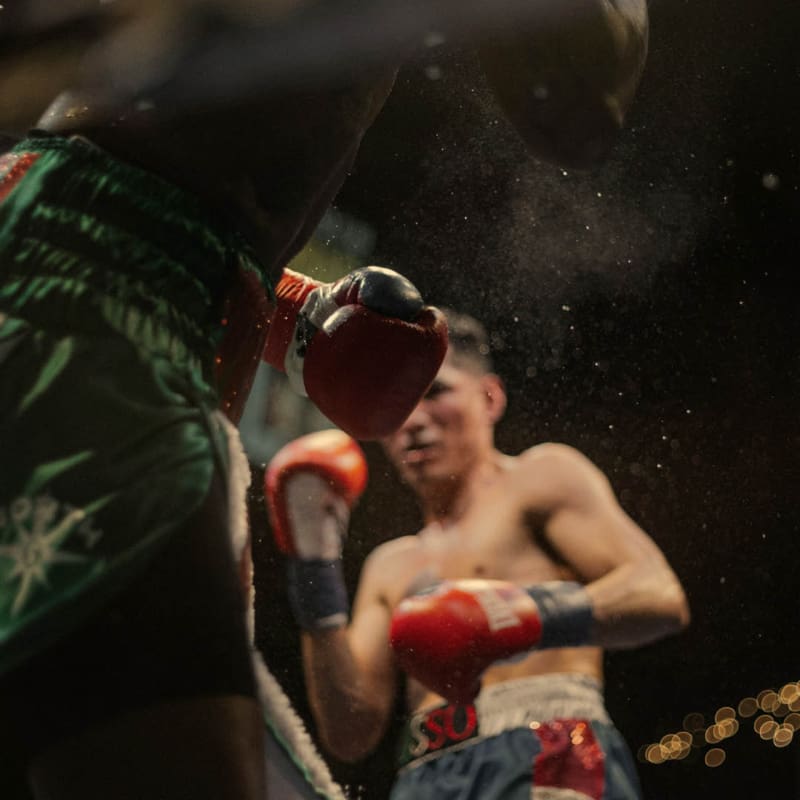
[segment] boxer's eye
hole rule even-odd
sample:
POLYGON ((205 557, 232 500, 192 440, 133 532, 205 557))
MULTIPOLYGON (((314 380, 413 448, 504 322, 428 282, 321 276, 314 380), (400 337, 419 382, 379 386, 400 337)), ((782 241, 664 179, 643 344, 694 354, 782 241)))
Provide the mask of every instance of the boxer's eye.
POLYGON ((427 400, 428 399, 433 399, 441 395, 449 390, 449 387, 444 384, 438 382, 434 382, 429 389, 425 396, 427 400))

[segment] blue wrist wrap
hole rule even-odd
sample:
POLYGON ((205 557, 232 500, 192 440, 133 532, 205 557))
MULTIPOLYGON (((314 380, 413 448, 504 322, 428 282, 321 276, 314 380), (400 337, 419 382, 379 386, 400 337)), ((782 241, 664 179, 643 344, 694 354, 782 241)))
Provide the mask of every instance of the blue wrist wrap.
POLYGON ((289 602, 296 621, 303 630, 316 631, 342 627, 347 624, 349 613, 349 603, 343 577, 341 560, 304 560, 293 558, 287 562, 287 583, 289 602))
POLYGON ((538 648, 551 648, 587 646, 593 644, 592 638, 594 619, 590 599, 583 585, 576 582, 552 581, 527 588, 527 592, 535 602, 538 608, 542 625, 542 636, 538 648))

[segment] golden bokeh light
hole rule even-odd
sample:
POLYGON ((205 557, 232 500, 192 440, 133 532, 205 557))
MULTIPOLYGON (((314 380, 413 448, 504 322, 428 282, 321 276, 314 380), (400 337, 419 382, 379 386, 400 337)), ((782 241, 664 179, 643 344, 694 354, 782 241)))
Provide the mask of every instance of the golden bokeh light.
POLYGON ((725 751, 720 748, 712 748, 705 754, 705 764, 710 767, 717 767, 724 763, 726 756, 725 751))
POLYGON ((664 758, 661 752, 661 746, 657 744, 653 744, 648 747, 645 754, 645 757, 648 762, 655 764, 659 764, 664 762, 664 758))
POLYGON ((762 727, 767 724, 774 721, 771 716, 766 714, 759 715, 754 721, 753 726, 756 733, 760 733, 762 727))
POLYGON ((758 702, 756 698, 752 697, 743 698, 738 705, 738 713, 740 717, 747 718, 753 716, 758 710, 758 702))
POLYGON ((666 761, 679 760, 687 757, 690 752, 693 739, 692 735, 686 731, 682 731, 676 734, 666 734, 659 742, 639 749, 639 760, 654 764, 660 764, 666 761))
POLYGON ((659 742, 641 746, 638 752, 639 760, 654 764, 662 764, 668 761, 682 760, 688 756, 693 748, 698 749, 711 745, 704 756, 704 763, 710 767, 717 767, 727 759, 725 751, 720 747, 715 746, 738 733, 741 726, 740 720, 754 717, 753 730, 762 740, 771 742, 777 748, 786 748, 796 739, 795 735, 800 729, 800 681, 785 683, 779 690, 765 688, 755 696, 747 696, 740 700, 736 706, 721 706, 713 715, 714 723, 706 724, 706 716, 698 712, 691 712, 683 718, 684 730, 663 735, 659 742))
POLYGON ((772 712, 780 703, 777 693, 773 690, 763 690, 757 697, 758 704, 761 709, 766 712, 772 712))
POLYGON ((800 699, 800 684, 792 682, 784 685, 780 690, 778 694, 781 703, 789 706, 796 700, 800 699))
POLYGON ((731 720, 735 718, 736 714, 735 710, 731 707, 725 706, 717 710, 714 718, 716 723, 721 723, 724 721, 731 720))
POLYGON ((779 727, 778 723, 773 718, 768 720, 763 722, 763 723, 758 730, 758 735, 765 741, 773 739, 774 736, 779 727))
POLYGON ((794 730, 791 726, 783 724, 778 727, 773 736, 773 743, 776 747, 780 748, 788 746, 792 741, 794 734, 794 730))

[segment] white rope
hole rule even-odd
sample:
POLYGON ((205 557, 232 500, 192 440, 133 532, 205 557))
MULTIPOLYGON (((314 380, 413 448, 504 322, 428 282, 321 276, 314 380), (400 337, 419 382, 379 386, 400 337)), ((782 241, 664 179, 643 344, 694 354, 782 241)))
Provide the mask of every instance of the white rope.
MULTIPOLYGON (((247 623, 252 649, 252 660, 261 704, 266 724, 280 745, 287 750, 291 759, 305 771, 305 777, 316 792, 328 800, 348 800, 340 786, 334 781, 326 764, 318 752, 300 717, 295 711, 280 685, 268 669, 261 654, 254 646, 255 622, 254 605, 254 591, 251 586, 247 614, 247 623)), ((228 458, 229 527, 232 549, 237 565, 248 540, 247 490, 251 482, 251 470, 238 431, 222 412, 215 412, 215 417, 226 437, 228 458)))
MULTIPOLYGON (((235 564, 239 564, 243 552, 248 543, 249 525, 247 506, 247 491, 251 482, 251 471, 238 430, 221 411, 216 411, 213 415, 225 434, 227 443, 228 465, 228 526, 235 564)), ((251 577, 248 591, 246 616, 247 628, 251 643, 254 641, 255 631, 254 611, 255 607, 255 591, 251 577)))
POLYGON ((260 696, 266 721, 281 745, 287 750, 294 761, 302 764, 306 771, 306 777, 315 791, 328 800, 347 800, 343 790, 333 779, 327 765, 319 754, 304 725, 277 681, 267 667, 260 652, 253 650, 253 662, 260 696))

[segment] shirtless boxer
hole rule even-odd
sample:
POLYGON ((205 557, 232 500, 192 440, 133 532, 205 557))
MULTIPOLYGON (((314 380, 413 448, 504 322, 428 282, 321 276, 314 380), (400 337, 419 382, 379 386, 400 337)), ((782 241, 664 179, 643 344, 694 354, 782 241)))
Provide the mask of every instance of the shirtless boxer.
MULTIPOLYGON (((352 165, 361 140, 391 89, 396 65, 280 94, 241 98, 181 116, 163 115, 146 98, 111 114, 86 86, 58 97, 37 125, 0 163, 0 725, 11 737, 37 797, 76 799, 155 796, 154 785, 163 797, 262 797, 261 715, 255 698, 241 600, 228 540, 226 427, 213 411, 219 404, 235 420, 247 393, 255 364, 264 352, 335 421, 358 436, 385 434, 405 416, 435 368, 442 339, 439 320, 423 314, 420 296, 399 277, 373 270, 325 287, 281 269, 306 242, 352 165), (376 358, 358 344, 384 342, 380 329, 394 341, 376 358), (412 368, 397 370, 393 353, 412 368)), ((644 63, 647 31, 644 1, 575 0, 564 15, 545 13, 532 41, 484 47, 482 56, 499 100, 535 152, 572 163, 600 158, 620 128, 644 63)))
POLYGON ((271 515, 283 550, 290 554, 290 597, 300 626, 308 695, 324 747, 343 760, 356 760, 373 750, 387 726, 401 666, 408 674, 406 739, 392 800, 504 799, 541 797, 638 798, 638 782, 630 755, 603 705, 602 648, 633 648, 684 628, 690 615, 681 585, 656 545, 620 507, 605 477, 584 455, 562 444, 540 444, 512 458, 493 447, 493 430, 506 405, 502 381, 491 371, 485 334, 474 319, 448 314, 451 347, 433 386, 398 432, 384 440, 385 451, 420 502, 426 525, 418 534, 394 539, 378 547, 364 563, 350 621, 340 572, 338 536, 366 477, 354 443, 326 449, 324 433, 293 442, 274 458, 266 477, 271 515))

